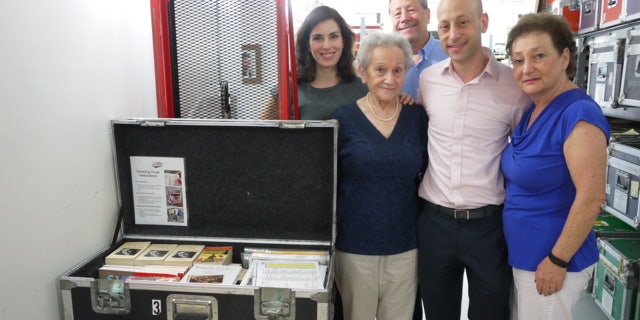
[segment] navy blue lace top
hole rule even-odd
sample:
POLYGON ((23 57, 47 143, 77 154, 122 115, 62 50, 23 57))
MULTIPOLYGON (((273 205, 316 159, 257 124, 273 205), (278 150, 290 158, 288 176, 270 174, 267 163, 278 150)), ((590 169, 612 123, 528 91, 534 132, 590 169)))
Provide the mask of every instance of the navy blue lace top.
POLYGON ((394 129, 388 139, 384 137, 367 118, 355 102, 336 109, 332 118, 339 120, 338 147, 337 233, 336 249, 349 253, 369 255, 386 255, 402 253, 417 247, 416 232, 416 220, 422 208, 422 202, 417 194, 418 175, 426 160, 427 128, 427 117, 424 108, 420 106, 403 106, 394 129))

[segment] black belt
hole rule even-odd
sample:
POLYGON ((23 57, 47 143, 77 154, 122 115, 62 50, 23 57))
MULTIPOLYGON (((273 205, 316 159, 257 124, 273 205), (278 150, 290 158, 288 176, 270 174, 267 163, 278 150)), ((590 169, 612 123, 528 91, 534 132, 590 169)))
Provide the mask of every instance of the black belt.
POLYGON ((428 201, 425 201, 426 206, 431 210, 432 210, 444 213, 450 216, 455 219, 477 219, 486 218, 502 214, 503 205, 489 205, 478 208, 472 209, 456 209, 445 207, 440 205, 434 204, 428 201))

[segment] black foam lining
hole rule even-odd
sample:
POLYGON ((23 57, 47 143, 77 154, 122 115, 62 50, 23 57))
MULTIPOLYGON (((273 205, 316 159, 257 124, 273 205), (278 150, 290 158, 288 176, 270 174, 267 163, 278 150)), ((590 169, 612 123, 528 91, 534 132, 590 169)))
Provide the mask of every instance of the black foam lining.
POLYGON ((158 127, 116 122, 113 127, 121 198, 124 214, 124 233, 129 234, 184 236, 331 241, 334 210, 335 160, 334 127, 315 127, 300 129, 283 129, 275 127, 219 125, 170 125, 158 127), (130 160, 130 156, 169 157, 183 157, 185 165, 185 186, 188 214, 188 226, 135 225, 130 160))

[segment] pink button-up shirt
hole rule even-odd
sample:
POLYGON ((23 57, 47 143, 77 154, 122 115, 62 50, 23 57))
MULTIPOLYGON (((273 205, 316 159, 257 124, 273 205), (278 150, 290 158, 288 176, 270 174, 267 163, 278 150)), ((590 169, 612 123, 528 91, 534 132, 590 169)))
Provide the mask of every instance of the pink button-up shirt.
POLYGON ((482 74, 465 84, 453 71, 448 58, 424 70, 420 76, 419 94, 429 116, 428 143, 429 165, 419 189, 419 195, 430 202, 451 208, 462 209, 470 209, 492 204, 502 204, 505 196, 503 176, 500 170, 500 156, 524 110, 531 102, 516 84, 511 68, 498 62, 487 48, 483 48, 484 53, 490 59, 482 74))

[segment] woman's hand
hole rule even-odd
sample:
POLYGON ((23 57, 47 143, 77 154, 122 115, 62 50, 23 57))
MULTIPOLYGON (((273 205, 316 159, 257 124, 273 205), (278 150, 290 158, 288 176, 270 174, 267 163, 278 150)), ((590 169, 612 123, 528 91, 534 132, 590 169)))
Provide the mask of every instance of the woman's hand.
POLYGON ((401 93, 400 96, 400 103, 404 105, 413 105, 415 104, 415 100, 409 95, 406 93, 401 93))
POLYGON ((566 277, 567 269, 559 267, 551 262, 547 256, 538 266, 535 273, 535 277, 536 287, 539 294, 546 296, 559 292, 562 288, 566 277))

